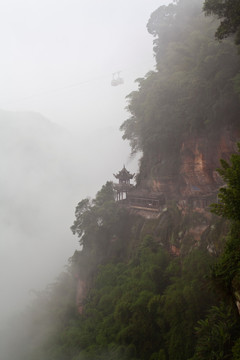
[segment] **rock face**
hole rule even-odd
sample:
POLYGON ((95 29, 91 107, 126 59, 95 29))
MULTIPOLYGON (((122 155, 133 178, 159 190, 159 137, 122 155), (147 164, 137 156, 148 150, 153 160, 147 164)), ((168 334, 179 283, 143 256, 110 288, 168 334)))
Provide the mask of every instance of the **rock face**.
POLYGON ((225 129, 225 131, 222 131, 216 139, 210 139, 207 137, 191 138, 186 140, 182 145, 181 152, 180 151, 181 163, 180 174, 183 180, 183 185, 181 188, 181 193, 182 197, 187 197, 193 195, 195 191, 199 191, 202 194, 210 193, 217 190, 222 184, 223 186, 222 180, 216 170, 220 164, 220 159, 229 160, 231 154, 236 151, 236 142, 239 137, 233 135, 230 131, 225 129))
POLYGON ((87 291, 87 287, 85 282, 79 278, 77 279, 76 294, 76 304, 78 313, 81 314, 83 313, 83 303, 86 297, 87 291))
POLYGON ((220 131, 216 135, 211 137, 206 134, 198 136, 187 136, 181 145, 180 153, 175 155, 178 157, 178 167, 175 174, 166 176, 162 170, 158 175, 154 174, 148 183, 152 191, 163 191, 168 199, 184 200, 187 201, 199 197, 210 197, 216 195, 218 190, 223 184, 222 180, 216 170, 220 165, 220 159, 229 160, 231 154, 236 151, 236 143, 240 137, 240 132, 225 128, 220 131))
MULTIPOLYGON (((221 243, 218 238, 226 234, 226 229, 220 224, 216 225, 212 215, 209 211, 209 204, 216 201, 218 189, 224 184, 216 170, 220 165, 220 159, 229 160, 231 154, 237 150, 236 144, 240 137, 240 133, 231 129, 223 129, 212 135, 204 134, 196 136, 186 136, 180 147, 180 151, 175 154, 158 154, 154 157, 144 158, 145 162, 140 173, 140 180, 135 188, 129 191, 126 199, 118 201, 119 205, 128 208, 130 214, 136 216, 130 232, 132 237, 128 246, 133 249, 139 241, 149 234, 155 241, 163 246, 174 256, 180 256, 203 243, 210 253, 218 253, 221 243), (159 207, 149 206, 156 200, 159 199, 159 207), (166 202, 160 202, 160 194, 165 196, 166 202), (219 244, 215 245, 215 238, 219 244)), ((77 284, 77 294, 76 301, 79 314, 84 311, 83 305, 87 293, 86 282, 79 278, 77 284)), ((114 237, 110 246, 115 242, 114 237)))

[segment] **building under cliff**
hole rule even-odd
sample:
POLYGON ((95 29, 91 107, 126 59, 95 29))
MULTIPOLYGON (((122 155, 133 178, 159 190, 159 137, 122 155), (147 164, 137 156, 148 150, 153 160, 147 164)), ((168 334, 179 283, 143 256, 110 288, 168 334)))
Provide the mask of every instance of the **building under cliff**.
POLYGON ((130 181, 135 177, 125 167, 114 176, 118 179, 118 183, 114 183, 114 189, 116 193, 116 199, 121 205, 140 211, 159 213, 165 208, 169 202, 174 202, 182 209, 199 209, 208 210, 211 203, 217 202, 217 195, 220 187, 224 186, 223 181, 216 169, 219 167, 221 158, 228 161, 232 153, 236 152, 236 143, 239 138, 238 134, 227 129, 223 129, 215 138, 209 138, 205 135, 194 137, 190 136, 186 138, 182 144, 179 154, 175 154, 178 159, 178 167, 175 174, 168 174, 165 170, 167 159, 159 161, 159 157, 153 158, 151 164, 149 164, 144 177, 141 173, 141 178, 136 187, 130 181))
POLYGON ((118 183, 114 183, 113 186, 116 195, 115 198, 121 205, 137 210, 145 210, 155 212, 159 212, 165 204, 165 197, 163 193, 159 192, 150 192, 145 189, 137 189, 131 182, 135 174, 131 174, 124 166, 123 169, 116 174, 114 174, 115 178, 118 179, 118 183))

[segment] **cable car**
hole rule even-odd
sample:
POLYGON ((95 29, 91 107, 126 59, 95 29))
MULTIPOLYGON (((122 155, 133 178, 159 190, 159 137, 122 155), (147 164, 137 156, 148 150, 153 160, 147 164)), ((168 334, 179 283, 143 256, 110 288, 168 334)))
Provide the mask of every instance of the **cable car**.
POLYGON ((123 78, 119 76, 120 72, 121 71, 117 72, 116 72, 112 74, 113 76, 111 83, 111 86, 117 86, 123 84, 124 82, 123 78))

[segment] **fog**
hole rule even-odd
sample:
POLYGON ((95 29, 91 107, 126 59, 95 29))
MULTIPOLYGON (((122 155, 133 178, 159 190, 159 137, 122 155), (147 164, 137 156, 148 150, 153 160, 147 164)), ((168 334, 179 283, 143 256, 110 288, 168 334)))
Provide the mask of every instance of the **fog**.
POLYGON ((113 180, 112 174, 125 165, 130 171, 137 172, 137 158, 131 159, 129 146, 122 141, 119 126, 127 117, 125 96, 136 88, 134 80, 154 68, 152 37, 147 33, 146 25, 151 12, 168 1, 154 0, 91 1, 83 0, 21 0, 9 0, 1 5, 0 20, 1 56, 0 61, 0 127, 0 161, 2 168, 0 177, 1 193, 0 225, 1 231, 0 255, 1 273, 0 321, 5 320, 23 307, 31 299, 31 289, 42 289, 57 276, 78 246, 78 242, 69 229, 74 219, 75 206, 84 197, 93 196, 107 180, 113 180), (122 86, 111 87, 112 73, 120 70, 125 82, 122 86))

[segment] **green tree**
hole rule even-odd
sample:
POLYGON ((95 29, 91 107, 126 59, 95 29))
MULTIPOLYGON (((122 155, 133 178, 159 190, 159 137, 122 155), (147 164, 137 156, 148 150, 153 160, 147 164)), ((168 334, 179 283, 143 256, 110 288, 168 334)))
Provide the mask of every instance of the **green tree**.
MULTIPOLYGON (((239 152, 232 155, 229 162, 221 159, 221 166, 218 170, 226 185, 219 190, 219 202, 211 206, 212 212, 229 220, 230 220, 230 229, 224 250, 212 268, 212 277, 213 283, 218 295, 220 295, 223 301, 220 305, 212 308, 204 320, 199 321, 196 331, 197 335, 197 345, 194 360, 201 359, 240 359, 239 345, 240 341, 239 315, 236 303, 240 304, 240 201, 240 154, 239 152)), ((240 145, 238 142, 238 149, 240 152, 240 145)))
POLYGON ((211 360, 221 360, 232 359, 231 349, 233 345, 234 341, 234 334, 236 329, 237 321, 236 314, 231 307, 223 303, 222 302, 219 306, 215 306, 210 309, 205 319, 198 322, 198 326, 196 328, 196 333, 198 338, 197 343, 195 355, 192 360, 198 360, 202 359, 211 360))
POLYGON ((132 218, 128 211, 117 204, 114 198, 113 182, 107 182, 96 195, 95 199, 84 199, 78 203, 75 213, 75 219, 71 228, 72 232, 79 237, 79 242, 82 247, 80 251, 76 251, 70 260, 74 268, 74 272, 81 275, 82 279, 90 281, 90 279, 97 270, 98 265, 110 260, 116 259, 121 260, 124 256, 127 250, 125 245, 130 236, 130 227, 128 226, 132 218))
POLYGON ((236 44, 240 44, 240 2, 237 0, 205 0, 203 8, 206 15, 214 15, 220 20, 220 24, 217 29, 215 35, 217 39, 221 40, 231 35, 235 35, 235 40, 236 44))
POLYGON ((219 173, 226 184, 227 185, 219 190, 219 203, 211 205, 211 210, 216 214, 224 217, 228 219, 236 221, 240 221, 240 143, 238 143, 238 153, 232 155, 229 163, 221 158, 221 168, 217 169, 218 173, 219 173))
POLYGON ((114 194, 112 182, 107 182, 97 194, 94 200, 90 200, 89 198, 81 200, 78 204, 76 208, 75 215, 75 220, 71 228, 73 233, 78 235, 80 244, 87 248, 88 247, 92 247, 96 239, 97 235, 103 234, 107 235, 108 230, 112 229, 113 224, 117 222, 119 209, 116 204, 114 198, 114 194))

